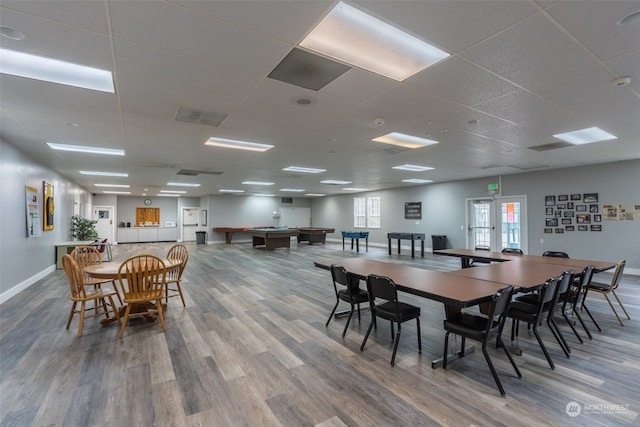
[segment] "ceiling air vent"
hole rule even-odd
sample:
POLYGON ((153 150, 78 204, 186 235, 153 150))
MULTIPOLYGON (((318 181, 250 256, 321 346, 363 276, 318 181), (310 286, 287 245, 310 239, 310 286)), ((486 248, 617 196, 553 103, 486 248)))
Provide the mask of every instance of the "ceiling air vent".
POLYGON ((293 202, 293 198, 289 197, 282 197, 281 199, 281 203, 284 204, 292 204, 293 202))
POLYGON ((205 170, 187 169, 182 169, 177 172, 177 175, 194 176, 201 174, 218 175, 222 175, 223 173, 224 172, 214 171, 205 170))
POLYGON ((202 111, 183 107, 179 107, 176 114, 175 119, 177 121, 200 124, 208 126, 217 127, 225 120, 228 115, 220 113, 202 111))
POLYGON ((311 90, 318 91, 331 82, 350 69, 351 67, 314 54, 297 48, 294 48, 271 72, 268 76, 269 78, 311 90))
POLYGON ((545 151, 563 148, 569 147, 573 147, 573 145, 569 143, 562 141, 559 141, 555 142, 541 145, 528 147, 530 149, 536 151, 545 151))

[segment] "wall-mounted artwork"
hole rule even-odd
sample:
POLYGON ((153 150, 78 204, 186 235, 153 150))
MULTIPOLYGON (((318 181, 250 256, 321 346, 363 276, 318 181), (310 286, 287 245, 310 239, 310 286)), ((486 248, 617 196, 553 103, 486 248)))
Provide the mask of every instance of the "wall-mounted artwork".
POLYGON ((545 206, 555 206, 555 196, 545 196, 545 206))
POLYGON ((561 234, 567 231, 573 231, 577 228, 578 231, 602 231, 601 224, 594 224, 590 227, 592 223, 600 223, 602 220, 601 211, 608 220, 618 220, 631 218, 635 218, 635 213, 638 212, 638 220, 640 220, 640 205, 630 206, 614 205, 604 205, 602 212, 599 205, 599 193, 573 193, 568 194, 549 195, 544 196, 545 202, 545 224, 544 233, 550 233, 561 234), (627 216, 626 211, 633 211, 634 213, 627 216))
POLYGON ((583 196, 583 202, 586 203, 598 203, 598 193, 585 193, 583 196))
POLYGON ((54 201, 54 188, 53 184, 43 181, 44 206, 43 223, 43 230, 50 231, 54 229, 54 214, 55 210, 54 201))
POLYGON ((545 225, 548 227, 557 227, 558 225, 558 219, 556 218, 546 218, 545 225))
POLYGON ((40 199, 37 188, 26 186, 26 203, 27 237, 37 237, 41 236, 40 207, 40 199))

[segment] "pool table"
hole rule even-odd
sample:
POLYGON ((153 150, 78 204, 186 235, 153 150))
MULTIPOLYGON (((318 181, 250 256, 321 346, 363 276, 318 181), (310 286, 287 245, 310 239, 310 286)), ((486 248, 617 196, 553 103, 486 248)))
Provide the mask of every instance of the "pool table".
POLYGON ((252 243, 254 247, 261 245, 265 246, 269 250, 274 250, 277 248, 290 248, 290 238, 299 235, 298 229, 288 229, 266 228, 264 229, 255 229, 247 230, 246 233, 252 237, 252 243))
POLYGON ((334 233, 335 229, 331 228, 313 227, 298 227, 299 233, 297 239, 299 243, 304 241, 308 241, 310 245, 314 243, 325 243, 327 233, 334 233))

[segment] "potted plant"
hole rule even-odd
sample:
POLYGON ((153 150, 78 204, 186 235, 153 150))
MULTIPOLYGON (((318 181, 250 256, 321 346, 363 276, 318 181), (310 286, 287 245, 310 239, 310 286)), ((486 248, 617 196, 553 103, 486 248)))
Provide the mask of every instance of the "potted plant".
POLYGON ((74 240, 83 241, 94 240, 98 238, 98 234, 95 227, 98 221, 87 219, 77 215, 73 215, 72 218, 72 237, 74 240))

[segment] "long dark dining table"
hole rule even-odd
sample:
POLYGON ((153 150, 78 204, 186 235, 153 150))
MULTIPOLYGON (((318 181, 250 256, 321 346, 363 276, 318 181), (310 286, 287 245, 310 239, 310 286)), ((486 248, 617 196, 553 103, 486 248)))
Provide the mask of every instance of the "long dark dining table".
MULTIPOLYGON (((385 276, 391 278, 396 284, 399 291, 411 294, 444 303, 445 317, 459 312, 461 308, 473 306, 490 301, 493 295, 500 289, 505 288, 504 284, 485 280, 481 280, 454 275, 447 272, 430 271, 401 264, 390 263, 363 258, 349 258, 327 261, 315 261, 314 266, 328 270, 332 264, 342 265, 346 270, 363 280, 370 274, 385 276)), ((432 361, 432 368, 436 368, 442 365, 442 357, 432 361)), ((454 354, 450 353, 447 360, 452 360, 458 357, 461 353, 454 354)), ((466 347, 463 354, 473 353, 473 347, 466 347)))
POLYGON ((616 264, 615 262, 568 258, 548 257, 536 255, 528 255, 506 254, 499 252, 494 252, 482 251, 471 249, 446 249, 434 251, 434 254, 457 257, 461 259, 461 266, 464 270, 468 267, 472 259, 477 259, 502 263, 506 261, 521 261, 533 263, 552 264, 565 266, 565 269, 570 269, 581 270, 590 265, 594 265, 596 273, 608 270, 614 268, 616 264))

